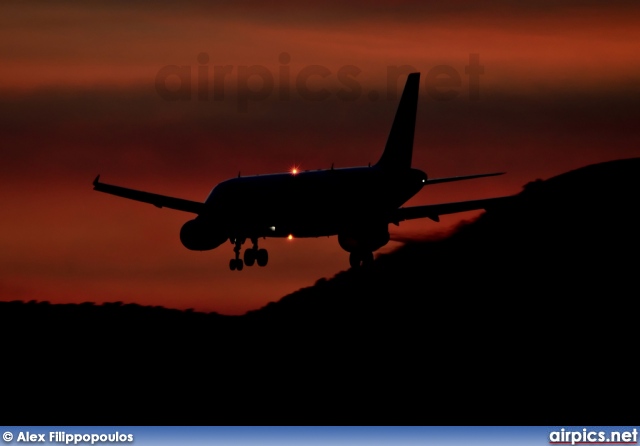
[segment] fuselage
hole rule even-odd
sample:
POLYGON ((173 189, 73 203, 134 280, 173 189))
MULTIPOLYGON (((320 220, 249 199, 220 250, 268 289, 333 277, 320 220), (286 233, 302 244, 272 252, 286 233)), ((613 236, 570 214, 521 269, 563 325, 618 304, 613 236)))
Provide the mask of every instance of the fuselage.
POLYGON ((427 177, 425 173, 417 169, 409 169, 401 171, 389 171, 374 167, 353 167, 355 168, 332 169, 240 177, 221 182, 211 192, 206 201, 207 213, 201 216, 212 222, 219 231, 224 231, 231 237, 313 237, 337 235, 345 228, 367 222, 386 222, 390 212, 398 208, 421 189, 427 177))

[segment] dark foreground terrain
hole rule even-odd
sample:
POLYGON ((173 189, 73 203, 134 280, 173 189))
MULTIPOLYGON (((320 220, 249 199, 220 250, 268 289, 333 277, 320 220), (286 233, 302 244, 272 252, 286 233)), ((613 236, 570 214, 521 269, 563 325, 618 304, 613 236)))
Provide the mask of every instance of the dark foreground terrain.
POLYGON ((378 257, 370 269, 345 271, 244 316, 232 317, 122 304, 51 305, 46 303, 1 302, 0 308, 6 424, 548 424, 638 424, 638 377, 638 284, 640 159, 628 159, 590 166, 526 185, 521 193, 441 239, 407 245, 393 253, 378 257))

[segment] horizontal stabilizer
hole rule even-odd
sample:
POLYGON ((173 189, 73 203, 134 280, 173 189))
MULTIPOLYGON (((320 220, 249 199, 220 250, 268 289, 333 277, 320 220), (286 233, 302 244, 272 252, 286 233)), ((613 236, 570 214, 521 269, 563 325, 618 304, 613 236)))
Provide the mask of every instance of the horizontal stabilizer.
POLYGON ((138 201, 152 204, 159 208, 164 207, 202 215, 207 206, 203 203, 146 192, 108 184, 100 183, 100 175, 98 175, 93 182, 94 190, 138 201))

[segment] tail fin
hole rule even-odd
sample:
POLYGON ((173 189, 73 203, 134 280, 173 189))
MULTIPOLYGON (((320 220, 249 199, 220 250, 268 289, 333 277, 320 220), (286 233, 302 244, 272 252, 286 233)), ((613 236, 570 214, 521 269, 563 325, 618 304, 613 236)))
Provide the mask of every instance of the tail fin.
POLYGON ((412 155, 416 117, 417 106, 419 93, 419 72, 409 74, 403 91, 389 136, 383 153, 380 159, 374 166, 388 170, 404 170, 411 168, 412 155))

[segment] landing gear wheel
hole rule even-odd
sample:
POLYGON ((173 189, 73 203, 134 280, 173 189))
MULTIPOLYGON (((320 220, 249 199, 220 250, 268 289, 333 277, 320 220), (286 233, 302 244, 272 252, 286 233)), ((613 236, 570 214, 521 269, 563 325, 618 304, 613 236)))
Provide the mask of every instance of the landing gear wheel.
POLYGON ((268 253, 266 249, 263 248, 256 251, 256 260, 259 266, 263 267, 267 265, 268 261, 268 253))
POLYGON ((240 271, 242 270, 244 265, 242 259, 231 259, 229 263, 229 267, 231 271, 237 270, 240 271))
POLYGON ((244 263, 249 267, 253 266, 256 260, 257 254, 256 250, 255 250, 251 248, 245 250, 244 255, 244 263))
POLYGON ((349 258, 350 267, 354 268, 367 267, 373 264, 374 259, 373 252, 351 252, 349 258))

